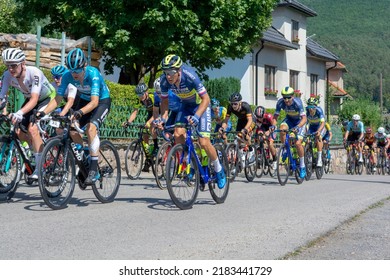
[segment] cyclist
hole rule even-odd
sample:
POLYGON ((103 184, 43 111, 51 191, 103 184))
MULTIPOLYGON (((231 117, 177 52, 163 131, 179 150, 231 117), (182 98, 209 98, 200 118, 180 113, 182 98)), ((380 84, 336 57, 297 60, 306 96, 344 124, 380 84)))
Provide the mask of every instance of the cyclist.
MULTIPOLYGON (((250 106, 246 101, 242 101, 242 97, 240 93, 236 92, 230 95, 229 101, 230 103, 227 110, 226 116, 224 120, 220 129, 220 132, 223 133, 226 129, 228 125, 228 121, 230 120, 230 116, 232 113, 237 116, 237 120, 236 131, 241 132, 242 138, 246 140, 247 144, 250 144, 250 139, 253 129, 255 125, 253 121, 252 114, 252 110, 250 106)), ((253 150, 249 150, 249 163, 253 163, 255 159, 253 150)))
MULTIPOLYGON (((225 107, 221 106, 220 107, 220 103, 217 99, 213 98, 211 100, 211 107, 212 109, 211 114, 211 118, 213 122, 214 120, 216 124, 215 126, 214 133, 218 132, 221 127, 224 120, 226 118, 227 110, 225 107)), ((227 132, 231 131, 232 125, 231 121, 229 119, 228 121, 226 131, 227 132)), ((223 138, 226 144, 227 144, 227 138, 225 134, 223 134, 223 138)))
MULTIPOLYGON (((154 120, 154 116, 159 110, 159 108, 155 106, 154 94, 149 94, 147 85, 145 83, 141 83, 137 85, 135 90, 140 102, 137 107, 144 106, 147 112, 145 127, 149 129, 150 134, 152 135, 153 143, 154 144, 152 154, 156 154, 158 150, 158 141, 156 132, 153 128, 152 124, 154 120)), ((125 127, 129 126, 136 118, 140 108, 136 108, 130 115, 127 122, 124 122, 123 125, 125 127)), ((150 164, 148 160, 147 160, 142 171, 149 172, 150 164)), ((149 137, 148 133, 143 135, 143 140, 148 146, 149 142, 149 137)))
POLYGON ((372 153, 373 164, 374 166, 373 170, 375 173, 376 169, 376 162, 377 162, 375 154, 376 154, 374 144, 376 139, 374 133, 373 135, 372 129, 371 127, 367 127, 364 136, 364 150, 366 153, 367 151, 367 156, 371 156, 368 153, 372 153))
MULTIPOLYGON (((110 92, 105 82, 98 69, 91 66, 87 66, 87 59, 83 52, 80 48, 74 48, 68 54, 66 58, 66 64, 69 71, 62 76, 62 80, 57 93, 57 97, 51 101, 43 112, 37 113, 36 117, 37 119, 57 108, 61 100, 64 96, 69 84, 71 84, 76 87, 80 95, 80 99, 71 118, 73 120, 78 120, 81 127, 85 129, 88 139, 88 145, 90 153, 90 163, 88 176, 84 183, 88 185, 94 184, 101 176, 97 169, 100 144, 100 139, 98 133, 99 129, 110 111, 111 103, 110 92)), ((70 133, 73 140, 82 146, 83 142, 81 135, 75 131, 71 131, 70 133)))
POLYGON ((260 132, 264 133, 265 139, 268 145, 270 152, 272 156, 273 163, 272 166, 273 170, 276 170, 276 149, 274 145, 274 139, 272 130, 274 129, 273 122, 273 115, 269 113, 266 113, 265 109, 263 106, 259 106, 255 108, 254 113, 255 122, 256 126, 256 130, 255 134, 259 136, 260 132))
POLYGON ((385 128, 380 126, 374 136, 375 137, 374 146, 376 149, 377 147, 376 151, 377 153, 380 152, 380 147, 383 147, 383 157, 386 158, 387 158, 387 151, 389 147, 390 143, 385 132, 385 128))
POLYGON ((324 147, 327 151, 327 158, 328 158, 332 157, 330 155, 329 144, 333 137, 333 133, 332 133, 330 124, 327 122, 325 122, 325 130, 326 130, 325 134, 322 139, 324 147))
POLYGON ((358 148, 359 156, 359 163, 362 163, 363 161, 362 153, 363 145, 364 130, 364 126, 363 122, 360 121, 360 117, 358 114, 354 114, 352 118, 352 121, 349 122, 345 133, 343 142, 345 143, 347 142, 358 141, 357 150, 358 148))
MULTIPOLYGON (((74 107, 78 102, 79 97, 77 95, 77 89, 74 85, 70 84, 69 84, 63 98, 65 99, 66 103, 65 105, 60 108, 58 108, 58 112, 60 116, 64 116, 68 113, 71 108, 74 109, 74 107)), ((52 84, 56 91, 57 93, 58 87, 59 87, 61 83, 62 77, 68 70, 65 66, 61 65, 56 65, 58 66, 55 66, 51 69, 51 73, 54 80, 51 84, 52 84)))
MULTIPOLYGON (((27 141, 34 152, 35 162, 38 163, 41 157, 41 153, 43 148, 43 142, 37 127, 30 122, 30 119, 33 115, 34 110, 42 110, 46 107, 50 100, 54 98, 56 93, 54 88, 49 82, 41 70, 34 66, 27 66, 24 52, 22 50, 15 48, 7 48, 2 53, 2 59, 8 70, 4 74, 2 81, 2 88, 0 94, 0 100, 4 100, 1 106, 5 107, 5 101, 10 87, 14 87, 23 93, 25 100, 20 109, 15 113, 11 114, 13 123, 20 123, 19 129, 17 131, 18 138, 22 141, 27 141)), ((32 179, 38 179, 38 174, 36 169, 30 177, 32 179)))
MULTIPOLYGON (((300 98, 294 98, 294 88, 287 86, 281 90, 282 97, 277 101, 276 108, 274 115, 273 125, 276 126, 278 118, 282 109, 286 112, 286 117, 282 122, 280 126, 280 130, 286 130, 291 129, 295 131, 297 136, 296 147, 300 160, 300 165, 299 174, 300 178, 304 178, 306 175, 306 170, 304 156, 304 149, 302 145, 303 138, 305 134, 306 130, 306 124, 307 120, 306 113, 303 106, 302 102, 300 98)), ((286 132, 281 132, 280 134, 281 142, 284 143, 286 138, 286 132)))
MULTIPOLYGON (((161 64, 163 72, 160 82, 162 102, 161 103, 161 119, 165 124, 168 114, 168 110, 169 89, 182 100, 182 108, 176 117, 175 123, 185 123, 187 116, 187 120, 190 124, 199 126, 199 131, 203 137, 199 138, 200 145, 204 149, 212 163, 217 176, 217 184, 220 189, 224 188, 227 182, 225 172, 218 158, 217 153, 210 140, 211 120, 210 98, 205 88, 201 82, 198 76, 193 69, 183 63, 180 57, 174 54, 170 54, 163 58, 161 64)), ((185 143, 185 129, 177 127, 174 133, 176 143, 185 143)))
POLYGON ((310 97, 307 102, 306 112, 308 124, 308 134, 315 134, 315 142, 317 149, 317 167, 322 167, 322 152, 323 144, 322 139, 326 132, 325 125, 325 117, 322 108, 318 107, 319 102, 318 98, 314 97, 310 97))
POLYGON ((345 134, 346 133, 349 121, 348 120, 344 120, 343 122, 342 120, 342 125, 341 130, 343 138, 344 138, 345 134))

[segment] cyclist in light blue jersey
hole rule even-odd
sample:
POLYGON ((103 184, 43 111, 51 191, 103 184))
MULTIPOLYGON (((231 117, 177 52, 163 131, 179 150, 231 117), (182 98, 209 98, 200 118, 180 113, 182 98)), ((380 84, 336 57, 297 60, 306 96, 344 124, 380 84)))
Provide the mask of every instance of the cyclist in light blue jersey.
MULTIPOLYGON (((307 120, 306 113, 300 98, 294 98, 294 88, 287 86, 281 90, 282 97, 277 101, 276 108, 274 115, 274 121, 273 125, 276 126, 278 117, 279 117, 281 110, 284 110, 286 114, 286 118, 282 122, 279 128, 283 130, 290 129, 295 130, 298 137, 296 144, 297 152, 300 158, 300 178, 305 178, 306 172, 304 157, 304 149, 302 145, 303 136, 305 135, 306 131, 306 124, 307 120)), ((280 133, 281 142, 284 143, 286 135, 285 131, 280 133)))
MULTIPOLYGON (((200 145, 206 152, 213 165, 217 175, 217 184, 220 189, 224 188, 226 184, 226 176, 222 166, 217 156, 216 150, 212 145, 210 140, 211 124, 211 117, 210 98, 205 88, 201 82, 198 76, 193 69, 188 66, 183 64, 179 56, 171 54, 163 58, 161 65, 164 72, 160 81, 162 101, 161 106, 162 121, 166 120, 168 113, 168 92, 170 90, 182 100, 182 108, 177 115, 176 119, 176 123, 187 123, 186 116, 189 123, 198 126, 199 131, 203 137, 199 139, 200 145)), ((185 143, 185 130, 181 128, 176 128, 174 133, 176 143, 185 143)))
POLYGON ((360 115, 356 114, 354 114, 351 121, 348 123, 346 132, 345 133, 343 143, 344 141, 344 145, 348 140, 349 142, 358 141, 358 146, 357 146, 359 154, 359 163, 363 162, 362 152, 364 143, 363 144, 364 134, 364 126, 363 122, 360 121, 360 115))
POLYGON ((315 133, 315 142, 317 149, 317 167, 322 167, 322 152, 323 144, 322 139, 326 133, 325 124, 325 117, 322 108, 318 107, 319 102, 318 98, 314 97, 310 97, 307 102, 307 107, 306 112, 308 124, 308 134, 312 134, 315 133))
MULTIPOLYGON (((110 110, 111 103, 110 92, 103 78, 98 70, 91 66, 87 66, 87 60, 82 50, 78 48, 70 50, 66 58, 66 64, 69 71, 63 75, 62 80, 57 93, 57 97, 51 101, 43 112, 37 114, 37 119, 54 110, 59 104, 64 96, 69 84, 71 84, 77 88, 80 100, 76 107, 72 117, 73 120, 78 120, 81 128, 86 126, 86 132, 88 139, 88 143, 91 159, 88 176, 85 181, 86 185, 94 184, 100 177, 97 166, 100 144, 100 140, 98 135, 98 131, 110 110)), ((71 131, 72 140, 82 145, 82 136, 75 131, 71 131)))

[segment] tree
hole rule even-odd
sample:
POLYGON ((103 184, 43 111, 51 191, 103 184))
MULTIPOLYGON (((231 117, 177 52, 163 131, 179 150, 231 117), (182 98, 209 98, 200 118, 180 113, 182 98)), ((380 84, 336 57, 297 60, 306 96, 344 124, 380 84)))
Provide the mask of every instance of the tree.
POLYGON ((130 1, 116 0, 63 0, 59 2, 54 0, 16 0, 23 4, 22 12, 25 17, 32 18, 44 18, 49 14, 51 22, 46 28, 48 32, 63 31, 75 38, 90 35, 101 48, 106 56, 105 72, 111 73, 115 65, 121 67, 128 76, 131 84, 136 84, 143 79, 146 73, 150 73, 149 85, 151 87, 162 58, 169 53, 174 53, 181 56, 183 60, 188 61, 201 72, 208 68, 220 68, 223 64, 222 58, 241 58, 250 51, 251 46, 257 42, 262 35, 263 31, 271 25, 271 13, 275 4, 279 0, 239 0, 235 1, 215 0, 165 0, 157 1, 135 0, 130 1))
POLYGON ((27 22, 20 20, 21 19, 14 14, 16 13, 18 6, 15 0, 0 0, 0 32, 5 33, 15 33, 26 32, 29 28, 28 29, 29 24, 27 22))

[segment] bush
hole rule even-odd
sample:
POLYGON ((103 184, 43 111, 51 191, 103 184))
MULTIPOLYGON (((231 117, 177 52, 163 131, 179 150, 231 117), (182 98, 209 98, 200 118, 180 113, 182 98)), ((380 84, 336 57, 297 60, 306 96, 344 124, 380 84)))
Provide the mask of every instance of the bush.
POLYGON ((232 93, 236 92, 240 92, 241 82, 238 78, 230 77, 223 77, 221 78, 213 79, 204 82, 204 86, 206 87, 207 91, 210 96, 210 98, 215 98, 219 100, 222 106, 227 107, 229 98, 232 93))
POLYGON ((360 115, 362 121, 365 127, 369 127, 376 128, 381 126, 383 120, 381 114, 379 105, 372 101, 368 99, 356 99, 352 100, 346 100, 342 105, 342 109, 338 111, 339 120, 340 122, 344 120, 351 120, 353 115, 356 114, 360 115))

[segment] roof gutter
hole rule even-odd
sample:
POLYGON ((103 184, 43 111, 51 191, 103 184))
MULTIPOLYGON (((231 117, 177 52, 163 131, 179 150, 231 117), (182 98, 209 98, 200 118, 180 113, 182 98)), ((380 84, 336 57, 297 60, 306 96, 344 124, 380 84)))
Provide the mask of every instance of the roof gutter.
POLYGON ((329 76, 329 71, 333 69, 337 66, 337 60, 334 61, 334 66, 330 67, 326 72, 326 101, 325 99, 326 116, 327 122, 329 122, 330 114, 330 93, 329 76))
POLYGON ((261 52, 264 47, 264 40, 261 40, 261 45, 260 49, 256 52, 255 57, 255 105, 258 105, 258 78, 258 56, 260 52, 261 52))

